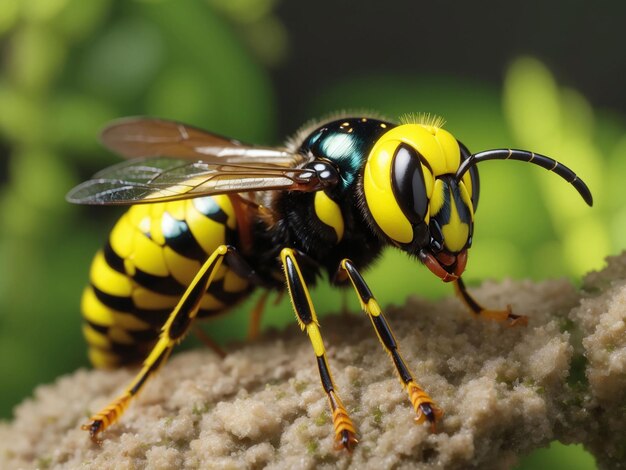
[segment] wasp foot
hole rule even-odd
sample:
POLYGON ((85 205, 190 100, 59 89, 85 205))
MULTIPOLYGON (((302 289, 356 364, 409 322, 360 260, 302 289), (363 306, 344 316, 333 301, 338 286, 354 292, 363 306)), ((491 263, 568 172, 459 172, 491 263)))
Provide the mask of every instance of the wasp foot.
POLYGON ((523 315, 517 315, 512 313, 512 309, 510 305, 507 305, 506 309, 502 310, 493 310, 485 309, 479 312, 479 316, 490 320, 501 322, 506 322, 509 327, 523 326, 527 326, 528 322, 528 317, 523 315))
POLYGON ((329 394, 333 416, 333 424, 335 435, 335 447, 339 449, 343 448, 350 452, 352 452, 358 443, 355 427, 344 406, 338 396, 332 391, 329 394))
POLYGON ((409 382, 407 385, 407 391, 416 414, 415 420, 417 424, 421 424, 427 421, 430 422, 431 432, 436 432, 436 423, 442 419, 444 413, 442 409, 437 406, 426 392, 414 382, 409 382))
POLYGON ((102 444, 102 440, 98 438, 98 434, 103 430, 103 420, 92 420, 91 422, 81 425, 81 429, 89 432, 90 438, 93 443, 99 446, 103 445, 102 444))

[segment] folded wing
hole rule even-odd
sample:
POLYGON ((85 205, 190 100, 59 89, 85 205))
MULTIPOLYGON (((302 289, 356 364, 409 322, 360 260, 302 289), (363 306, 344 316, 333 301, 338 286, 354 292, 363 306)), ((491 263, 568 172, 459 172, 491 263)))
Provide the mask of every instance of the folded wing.
POLYGON ((321 185, 315 172, 303 167, 312 157, 290 152, 283 148, 249 146, 237 141, 171 121, 146 118, 131 118, 115 122, 104 130, 101 137, 104 145, 120 155, 132 159, 102 170, 91 179, 75 187, 67 196, 68 201, 81 204, 120 205, 168 201, 217 194, 267 190, 313 191, 320 189, 321 185))

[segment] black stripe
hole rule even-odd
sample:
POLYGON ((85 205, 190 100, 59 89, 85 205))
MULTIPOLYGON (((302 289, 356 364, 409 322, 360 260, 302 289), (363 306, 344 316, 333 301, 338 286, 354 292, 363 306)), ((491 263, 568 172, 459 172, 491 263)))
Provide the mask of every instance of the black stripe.
POLYGON ((186 221, 177 219, 165 211, 161 219, 161 228, 165 241, 165 245, 168 246, 177 253, 187 258, 194 260, 201 260, 206 258, 207 254, 199 244, 191 232, 186 221))
POLYGON ((124 263, 124 259, 114 251, 109 239, 103 248, 104 256, 105 260, 110 267, 114 270, 123 274, 126 274, 124 263))
POLYGON ((312 323, 313 319, 313 315, 307 298, 303 280, 299 276, 293 261, 290 256, 286 256, 285 262, 286 272, 292 299, 296 312, 301 321, 306 325, 312 323))
POLYGON ((111 340, 108 347, 105 349, 119 356, 124 358, 125 361, 140 359, 141 360, 145 358, 152 345, 148 344, 141 344, 137 343, 129 344, 122 343, 111 340))
POLYGON ((194 207, 199 213, 212 220, 225 226, 228 219, 228 216, 215 201, 214 197, 208 196, 204 198, 197 198, 193 200, 194 207))
POLYGON ((104 293, 92 284, 91 286, 97 299, 105 306, 111 309, 129 314, 147 323, 152 326, 159 328, 163 326, 170 314, 173 308, 161 309, 144 309, 136 307, 130 297, 122 297, 104 293))
POLYGON ((94 323, 93 322, 89 320, 84 318, 84 322, 90 327, 94 330, 102 334, 107 335, 109 328, 108 326, 101 325, 94 323))
MULTIPOLYGON (((159 337, 160 329, 131 330, 121 327, 120 328, 137 342, 147 342, 156 340, 159 337)), ((85 318, 84 321, 89 327, 98 332, 107 336, 110 329, 110 327, 97 324, 85 318)), ((109 342, 117 344, 122 348, 125 346, 136 347, 131 345, 124 345, 121 343, 117 343, 109 338, 109 342)))
POLYGON ((472 221, 471 218, 470 209, 462 198, 457 182, 451 177, 450 182, 451 193, 454 199, 455 204, 460 221, 469 225, 472 221))
MULTIPOLYGON (((172 276, 158 276, 147 273, 138 268, 135 268, 135 275, 131 278, 141 286, 153 291, 166 295, 181 295, 185 291, 186 287, 182 285, 172 276)), ((105 260, 112 269, 128 277, 124 264, 124 259, 117 254, 113 249, 109 240, 104 247, 103 251, 105 260)), ((201 259, 206 256, 204 253, 201 259)))
POLYGON ((167 276, 158 276, 144 272, 140 269, 136 268, 135 273, 132 278, 137 284, 153 292, 165 295, 173 295, 180 296, 185 292, 186 287, 178 282, 171 274, 167 276))
POLYGON ((120 311, 125 312, 133 312, 135 309, 134 303, 130 297, 122 296, 117 296, 110 294, 104 292, 96 287, 95 285, 91 284, 91 286, 96 297, 100 302, 111 309, 120 311))
MULTIPOLYGON (((100 290, 92 284, 92 288, 97 299, 105 306, 111 309, 126 313, 146 322, 151 326, 159 328, 163 326, 174 308, 172 307, 161 309, 147 309, 136 307, 130 297, 116 296, 106 293, 100 290)), ((226 292, 223 287, 223 280, 214 282, 210 287, 207 292, 220 302, 227 308, 240 300, 254 288, 251 285, 242 291, 236 292, 226 292)), ((142 286, 156 293, 159 293, 182 296, 182 292, 167 291, 163 292, 158 291, 159 286, 151 285, 142 286)), ((212 316, 223 311, 223 307, 217 309, 203 310, 205 316, 212 316)))
POLYGON ((437 213, 431 214, 431 218, 437 218, 441 226, 446 225, 450 222, 451 212, 450 187, 446 181, 442 178, 442 188, 444 201, 441 207, 437 213))
POLYGON ((159 338, 160 333, 160 329, 146 329, 144 330, 125 330, 128 335, 138 342, 152 342, 159 338))
POLYGON ((108 359, 113 361, 112 365, 119 367, 123 365, 132 365, 140 363, 146 358, 151 348, 153 343, 128 345, 110 341, 108 347, 101 347, 94 345, 90 345, 90 349, 101 351, 110 356, 108 359))
POLYGON ((166 322, 172 312, 173 308, 161 309, 142 309, 135 307, 133 312, 127 312, 139 319, 147 323, 151 326, 156 327, 160 329, 166 322))

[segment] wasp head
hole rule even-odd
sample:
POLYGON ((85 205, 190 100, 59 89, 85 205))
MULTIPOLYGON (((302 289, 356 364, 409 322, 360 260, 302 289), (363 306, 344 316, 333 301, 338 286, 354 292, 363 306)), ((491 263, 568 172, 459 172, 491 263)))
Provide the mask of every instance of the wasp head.
POLYGON ((475 168, 471 168, 460 181, 454 178, 461 163, 470 156, 468 150, 449 133, 437 125, 429 123, 411 123, 398 126, 385 133, 375 143, 366 162, 363 177, 363 187, 365 198, 365 209, 374 225, 388 241, 410 254, 416 256, 436 275, 446 282, 457 279, 464 271, 467 257, 467 249, 471 246, 474 214, 478 200, 479 185, 478 174, 475 168))

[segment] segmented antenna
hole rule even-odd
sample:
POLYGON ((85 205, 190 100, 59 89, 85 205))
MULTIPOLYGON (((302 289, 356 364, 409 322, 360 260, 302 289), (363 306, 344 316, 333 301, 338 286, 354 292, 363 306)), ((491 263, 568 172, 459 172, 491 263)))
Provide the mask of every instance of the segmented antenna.
POLYGON ((593 199, 590 191, 586 184, 569 168, 557 161, 549 157, 524 150, 506 149, 496 149, 480 152, 472 155, 460 165, 454 177, 458 182, 469 169, 480 162, 488 160, 516 160, 535 164, 555 173, 574 186, 574 187, 589 206, 593 206, 593 199))

